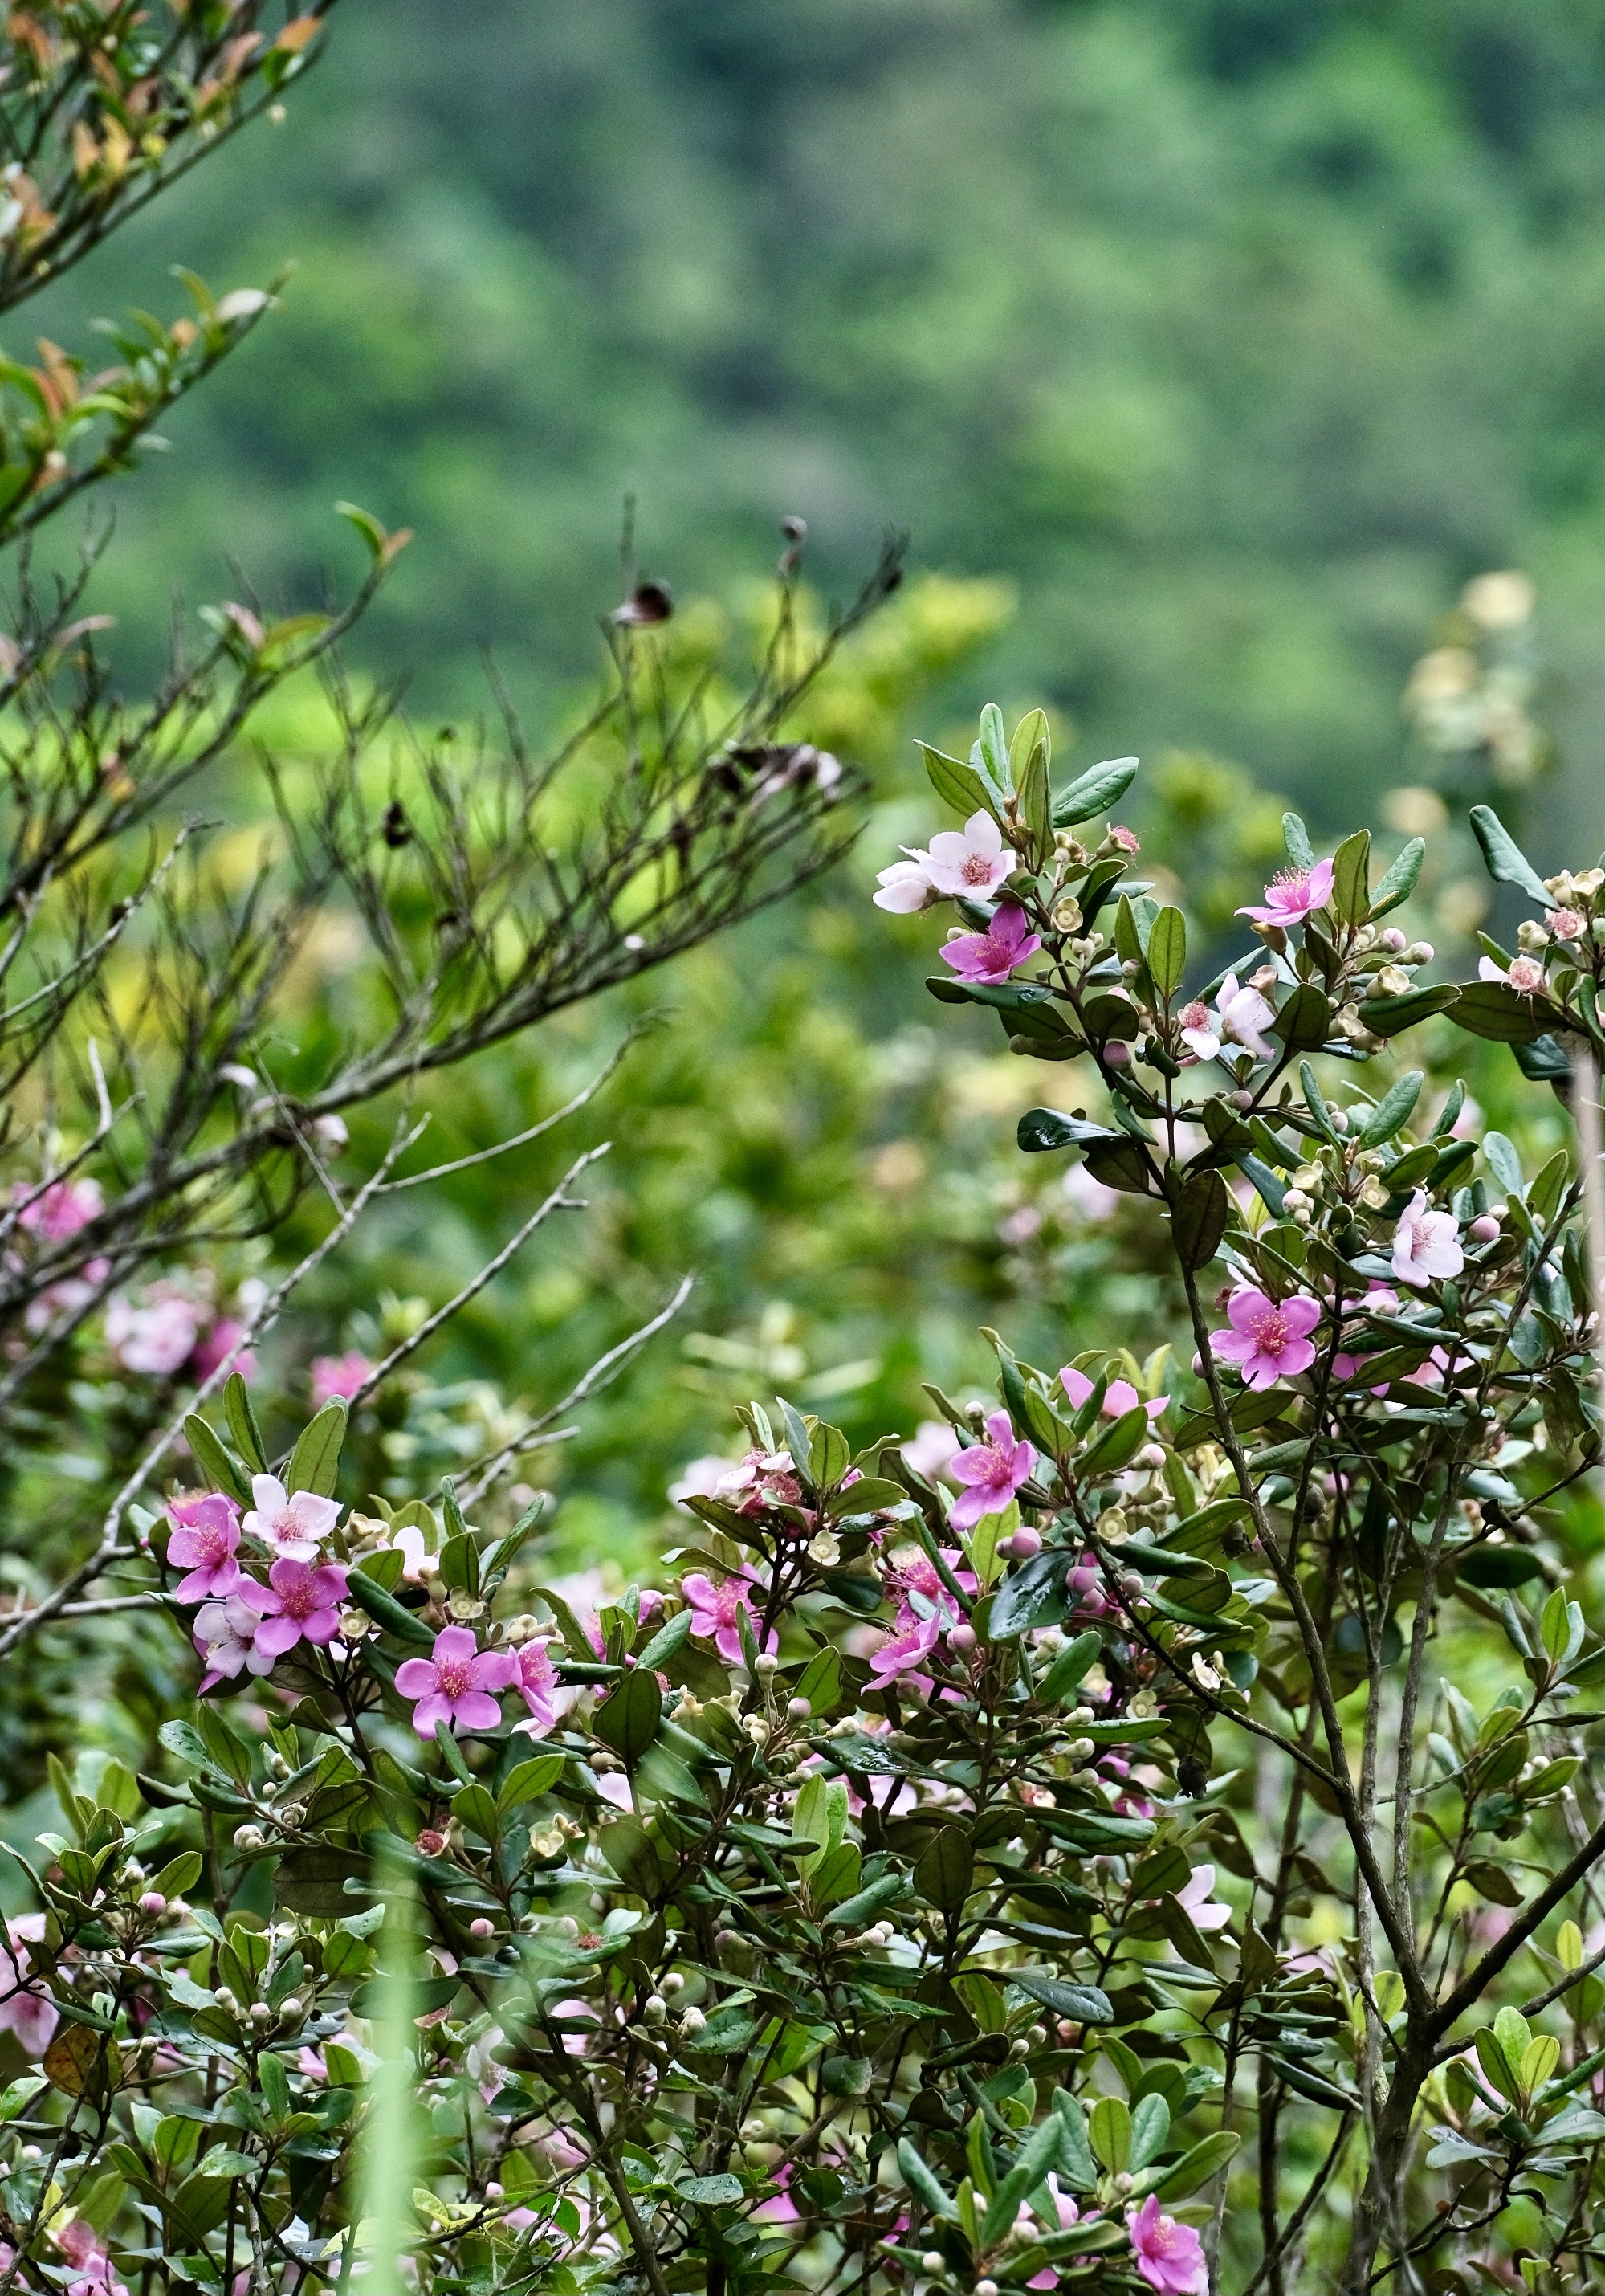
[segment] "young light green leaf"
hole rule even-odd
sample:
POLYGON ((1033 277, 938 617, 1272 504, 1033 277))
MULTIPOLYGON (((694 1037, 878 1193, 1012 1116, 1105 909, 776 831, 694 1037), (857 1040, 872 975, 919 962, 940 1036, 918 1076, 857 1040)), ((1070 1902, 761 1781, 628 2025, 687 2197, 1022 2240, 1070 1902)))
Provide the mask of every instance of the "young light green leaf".
POLYGON ((1373 922, 1402 904, 1414 890, 1423 864, 1426 848, 1423 839, 1416 837, 1409 840, 1386 872, 1375 889, 1370 904, 1367 921, 1373 922))
POLYGON ((1168 1003, 1179 989, 1184 974, 1187 945, 1185 923, 1182 911, 1175 906, 1161 907, 1150 931, 1147 952, 1148 969, 1161 996, 1168 1003))

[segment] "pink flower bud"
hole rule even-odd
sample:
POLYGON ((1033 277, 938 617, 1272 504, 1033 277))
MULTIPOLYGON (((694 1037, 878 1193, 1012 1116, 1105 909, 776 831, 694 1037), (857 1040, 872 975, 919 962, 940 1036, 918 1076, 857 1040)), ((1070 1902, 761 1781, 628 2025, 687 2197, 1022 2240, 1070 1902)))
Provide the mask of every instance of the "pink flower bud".
POLYGON ((1034 1529, 1023 1526, 1003 1543, 1007 1551, 1014 1559, 1023 1561, 1032 1558, 1041 1551, 1043 1543, 1040 1534, 1034 1529))
POLYGON ((1491 1215, 1485 1213, 1474 1219, 1470 1226, 1469 1234, 1475 1242, 1485 1243, 1496 1240, 1501 1233, 1500 1222, 1491 1215))
POLYGON ((143 1893, 138 1901, 140 1911, 151 1915, 160 1915, 167 1910, 167 1899, 160 1891, 152 1890, 143 1893))
POLYGON ((494 1923, 487 1918, 482 1916, 474 1918, 469 1925, 469 1935, 477 1939, 487 1939, 494 1934, 494 1923))
POLYGON ((967 1654, 977 1647, 978 1637, 973 1628, 967 1624, 962 1624, 950 1631, 948 1640, 951 1647, 961 1653, 967 1654))
POLYGON ((1404 932, 1396 928, 1391 928, 1385 931, 1380 937, 1381 947, 1391 953, 1398 953, 1407 947, 1406 937, 1404 932))

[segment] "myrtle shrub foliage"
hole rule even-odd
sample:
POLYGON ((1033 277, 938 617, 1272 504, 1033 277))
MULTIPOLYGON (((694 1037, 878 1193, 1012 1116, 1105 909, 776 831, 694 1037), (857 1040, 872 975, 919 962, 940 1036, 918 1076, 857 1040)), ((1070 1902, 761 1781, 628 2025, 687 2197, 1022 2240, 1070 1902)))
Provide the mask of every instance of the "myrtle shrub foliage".
POLYGON ((932 1398, 951 1436, 850 1444, 782 1398, 744 1410, 745 1453, 687 1514, 663 1580, 586 1614, 540 1573, 538 1507, 514 1520, 488 1486, 397 1503, 340 1488, 346 1404, 337 1397, 275 1457, 237 1369, 186 1425, 190 1467, 130 1516, 147 1574, 195 1647, 197 1700, 165 1723, 152 1770, 54 1766, 63 1824, 23 1857, 37 1909, 12 1930, 5 2021, 37 2067, 5 2091, 4 2285, 612 2290, 1156 2290, 1434 2287, 1595 2285, 1604 1993, 1591 1894, 1605 1813, 1580 1759, 1605 1648, 1568 1589, 1554 1511, 1599 1450, 1576 1185, 1562 1153, 1529 1179, 1505 1139, 1462 1136, 1460 1092, 1429 1112, 1420 1071, 1369 1063, 1437 1013, 1509 1040, 1552 1084, 1597 1033, 1605 873, 1538 880, 1489 815, 1484 849, 1538 914, 1463 987, 1418 985, 1430 952, 1382 922, 1409 898, 1419 844, 1372 883, 1364 832, 1318 858, 1290 816, 1288 870, 1248 914, 1250 952, 1211 984, 1188 987, 1184 919, 1130 875, 1137 840, 1106 818, 1135 767, 1104 765, 1055 791, 1040 716, 1014 734, 989 710, 969 762, 929 754, 932 783, 963 820, 883 873, 884 906, 957 905, 935 993, 995 1007, 1019 1054, 1089 1065, 1108 1120, 1039 1108, 1020 1122, 1025 1150, 1071 1151, 1167 1222, 1191 1314, 1192 1374, 1099 1346, 1036 1368, 998 1344, 996 1407, 932 1398), (1522 2210, 1519 2276, 1498 2220, 1522 2210))

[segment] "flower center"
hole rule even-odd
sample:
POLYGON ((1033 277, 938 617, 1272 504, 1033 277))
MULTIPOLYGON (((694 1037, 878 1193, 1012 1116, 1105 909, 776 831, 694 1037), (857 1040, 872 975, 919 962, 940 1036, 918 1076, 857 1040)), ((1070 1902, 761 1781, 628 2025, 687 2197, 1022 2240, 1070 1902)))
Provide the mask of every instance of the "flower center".
POLYGON ((226 1535, 219 1529, 212 1527, 201 1530, 200 1537, 201 1558, 204 1564, 215 1565, 225 1560, 228 1551, 226 1535))
POLYGON ((1208 1019, 1208 1009, 1202 1002, 1193 1001, 1184 1007, 1180 1018, 1183 1027, 1191 1029, 1202 1029, 1207 1026, 1208 1019))
POLYGON ((318 1606, 310 1581, 295 1587, 284 1598, 284 1613, 298 1621, 304 1621, 318 1606))
POLYGON ((1253 1334, 1260 1349, 1268 1355, 1278 1355, 1286 1349, 1289 1340, 1289 1332, 1285 1318, 1279 1310, 1272 1308, 1257 1318, 1253 1334))
POLYGON ((992 865, 985 856, 974 852, 966 854, 961 873, 966 883, 977 885, 986 885, 990 880, 992 865))
POLYGON ((469 1688, 471 1677, 469 1662, 460 1660, 446 1661, 438 1665, 438 1687, 441 1693, 452 1700, 461 1698, 469 1688))

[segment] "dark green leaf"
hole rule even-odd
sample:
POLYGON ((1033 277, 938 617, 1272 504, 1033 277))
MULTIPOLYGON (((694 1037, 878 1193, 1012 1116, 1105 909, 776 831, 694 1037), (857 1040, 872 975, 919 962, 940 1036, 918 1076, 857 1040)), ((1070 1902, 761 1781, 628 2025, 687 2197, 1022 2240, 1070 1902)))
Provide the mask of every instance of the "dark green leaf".
POLYGON ((1377 885, 1370 906, 1368 921, 1373 921, 1387 914, 1408 898, 1419 878, 1426 850, 1423 839, 1417 837, 1409 840, 1377 885))
POLYGON ((1025 1152, 1052 1152, 1077 1146, 1085 1148, 1098 1144, 1122 1144, 1122 1135, 1103 1126, 1045 1107, 1028 1110, 1018 1121, 1017 1145, 1025 1152))
POLYGON ((1150 972, 1161 996, 1169 1001, 1182 984, 1186 961, 1186 930, 1183 913, 1174 906, 1160 908, 1149 934, 1147 958, 1150 972))
POLYGON ((1183 1186, 1172 1216, 1173 1244, 1181 1266, 1190 1273, 1204 1267, 1216 1257, 1232 1210, 1229 1193, 1218 1169, 1196 1174, 1183 1186))
POLYGON ((1470 811, 1470 823, 1490 874, 1496 880, 1519 888, 1546 910, 1552 906, 1552 896, 1495 812, 1486 805, 1475 805, 1470 811))
POLYGON ((914 1865, 914 1885, 929 1902, 947 1913, 959 1913, 970 1893, 974 1874, 974 1853, 966 1832, 956 1824, 940 1827, 914 1865))
POLYGON ((1330 906, 1339 920, 1349 926, 1363 923, 1370 911, 1369 875, 1370 831, 1361 829, 1344 840, 1338 849, 1333 860, 1333 886, 1330 906))
POLYGON ((1068 828, 1108 811, 1126 791, 1137 774, 1139 762, 1136 758, 1126 758, 1094 765, 1061 791, 1053 805, 1052 818, 1056 828, 1068 828))
POLYGON ((1007 1981, 1060 2016, 1083 2023, 1111 2023, 1115 2013, 1107 1994, 1096 1986, 1062 1981, 1045 1970, 1013 1969, 1006 1972, 1007 1981))
POLYGON ((251 1501, 248 1476, 208 1423, 199 1415, 192 1414, 184 1420, 184 1431, 191 1451, 208 1484, 247 1505, 251 1501))
POLYGON ((1369 1031, 1385 1038, 1392 1037, 1437 1014, 1457 1005, 1463 992, 1451 983, 1410 989, 1395 996, 1371 996, 1357 1007, 1361 1021, 1369 1031))
POLYGON ((1332 1014, 1329 999, 1314 983, 1305 982, 1297 987, 1282 1004, 1271 1025, 1271 1031, 1292 1049, 1314 1049, 1324 1044, 1331 1030, 1332 1014))
POLYGON ((291 1493, 306 1489, 328 1497, 334 1490, 348 1420, 347 1406, 338 1398, 327 1404, 304 1429, 294 1447, 286 1478, 286 1487, 291 1493))
POLYGON ((1423 1080, 1423 1071, 1411 1070, 1395 1082, 1371 1114, 1358 1136, 1363 1146, 1374 1147, 1393 1138, 1408 1120, 1417 1103, 1423 1080))
POLYGON ((651 1744, 657 1732, 662 1710, 662 1693, 653 1672, 640 1667, 629 1673, 595 1712, 593 1724, 595 1734, 633 1767, 651 1744))
POLYGON ((1547 1004, 1541 1007, 1534 997, 1521 996, 1506 982, 1480 980, 1462 984, 1454 1010, 1456 1025, 1487 1041, 1529 1045, 1544 1034, 1551 1014, 1547 1004))
POLYGON ((433 1648, 435 1632, 361 1570, 353 1569, 348 1574, 348 1595, 375 1623, 401 1640, 421 1647, 433 1648))

